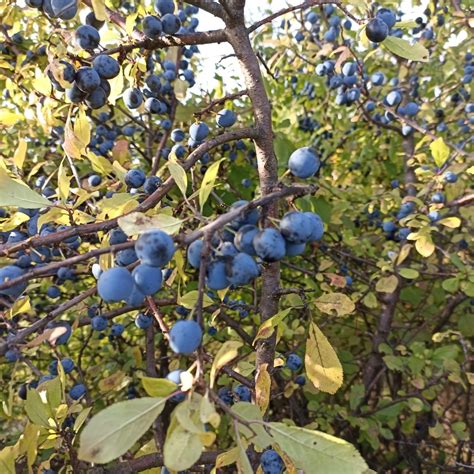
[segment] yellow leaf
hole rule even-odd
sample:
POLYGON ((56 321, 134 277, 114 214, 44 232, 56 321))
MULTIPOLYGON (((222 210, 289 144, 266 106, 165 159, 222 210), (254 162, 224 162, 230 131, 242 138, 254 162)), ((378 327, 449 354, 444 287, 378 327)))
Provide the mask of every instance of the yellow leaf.
POLYGON ((221 453, 217 456, 216 461, 215 467, 220 468, 234 464, 238 460, 239 456, 239 447, 235 447, 225 452, 221 453))
MULTIPOLYGON (((114 78, 109 80, 109 82, 111 89, 110 96, 109 94, 108 100, 110 104, 115 105, 117 99, 122 93, 124 86, 124 78, 123 74, 122 69, 120 69, 119 74, 114 78)), ((129 16, 128 18, 127 16, 127 22, 128 20, 129 16)))
POLYGON ((411 250, 412 246, 413 245, 408 244, 404 244, 406 245, 403 245, 398 256, 397 261, 397 265, 401 265, 403 262, 408 256, 411 250))
POLYGON ((31 309, 31 305, 29 296, 24 296, 16 300, 12 307, 8 310, 8 317, 10 318, 18 314, 25 313, 29 312, 31 309))
POLYGON ((17 168, 22 169, 26 156, 27 148, 27 143, 24 138, 20 138, 18 146, 14 154, 13 160, 14 164, 17 168))
POLYGON ((264 363, 259 368, 256 376, 255 385, 255 391, 256 403, 259 408, 264 415, 268 407, 270 399, 271 387, 271 377, 268 371, 268 364, 264 363))
POLYGON ((259 339, 264 339, 269 337, 274 333, 274 328, 280 324, 287 315, 291 312, 292 308, 288 308, 279 312, 261 324, 257 332, 257 334, 253 342, 253 345, 259 339))
POLYGON ((104 0, 92 0, 92 5, 95 16, 99 21, 105 21, 107 20, 107 16, 105 2, 104 0))
POLYGON ((10 111, 6 109, 1 109, 0 112, 0 125, 3 126, 8 127, 13 125, 20 120, 21 120, 25 117, 21 114, 15 113, 10 111))
POLYGON ((215 382, 215 378, 220 369, 228 363, 238 356, 238 350, 243 344, 239 341, 226 341, 221 347, 215 357, 211 368, 210 377, 210 386, 212 390, 215 382))
POLYGON ((419 254, 426 258, 432 255, 435 250, 435 246, 432 241, 431 236, 427 235, 421 235, 416 241, 415 243, 415 247, 419 254))
POLYGON ((170 173, 178 187, 181 191, 184 197, 186 197, 187 185, 187 177, 186 172, 180 164, 176 162, 171 161, 167 163, 170 173))
POLYGON ((221 159, 210 166, 207 170, 203 178, 199 191, 199 199, 201 211, 202 212, 204 206, 214 186, 218 173, 220 164, 223 160, 221 159))
POLYGON ((118 219, 118 223, 121 229, 129 236, 140 234, 153 230, 160 229, 171 235, 178 233, 181 227, 182 221, 166 214, 159 214, 151 217, 139 212, 134 212, 118 219))
POLYGON ((321 311, 329 314, 333 311, 335 311, 339 317, 340 316, 352 313, 355 309, 355 305, 353 301, 346 295, 342 293, 327 293, 319 297, 315 302, 316 307, 321 311))
POLYGON ((9 218, 4 220, 0 225, 0 229, 1 231, 6 232, 11 231, 30 219, 30 217, 25 214, 21 212, 17 212, 14 214, 9 218))
POLYGON ((461 221, 459 217, 447 217, 449 218, 445 218, 438 221, 438 223, 445 226, 449 228, 456 228, 460 226, 461 225, 461 221))
POLYGON ((389 293, 393 293, 396 289, 398 285, 398 280, 396 276, 395 275, 391 275, 391 276, 379 279, 376 285, 376 291, 378 292, 389 293))
POLYGON ((433 156, 435 162, 438 167, 441 167, 446 161, 449 156, 449 147, 445 143, 442 137, 440 137, 433 141, 430 145, 430 149, 433 156))
POLYGON ((71 178, 67 176, 66 169, 64 165, 64 159, 59 166, 58 175, 58 195, 60 199, 64 202, 66 201, 69 195, 70 187, 70 180, 71 178))
MULTIPOLYGON (((188 309, 193 309, 196 305, 198 299, 199 293, 197 290, 193 290, 178 298, 178 304, 188 309)), ((202 307, 207 307, 213 305, 214 301, 204 292, 203 297, 202 307)))
POLYGON ((38 66, 35 71, 35 79, 33 79, 32 84, 33 87, 36 91, 45 96, 49 96, 51 92, 51 88, 52 88, 50 79, 44 74, 38 66))
POLYGON ((138 13, 134 13, 136 14, 127 15, 126 19, 125 30, 128 35, 131 36, 133 32, 135 24, 136 19, 138 15, 138 13))
POLYGON ((327 339, 315 323, 311 323, 309 329, 309 336, 306 344, 305 363, 306 373, 309 379, 316 388, 324 392, 333 394, 342 386, 343 380, 343 371, 342 366, 334 349, 327 339))
POLYGON ((91 126, 87 117, 83 109, 80 109, 78 114, 76 117, 74 125, 74 133, 77 138, 81 151, 85 150, 90 141, 91 135, 91 126))

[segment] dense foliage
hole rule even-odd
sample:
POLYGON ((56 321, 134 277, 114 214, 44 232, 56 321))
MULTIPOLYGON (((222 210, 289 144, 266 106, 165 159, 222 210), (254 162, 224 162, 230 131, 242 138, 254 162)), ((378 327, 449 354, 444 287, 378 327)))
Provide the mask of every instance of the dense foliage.
POLYGON ((474 284, 472 261, 472 202, 474 104, 471 99, 474 70, 473 21, 460 1, 413 2, 372 4, 359 0, 310 0, 282 9, 262 4, 260 21, 251 25, 244 15, 245 0, 161 0, 142 2, 105 0, 0 0, 0 378, 1 384, 0 473, 129 472, 355 473, 380 472, 472 472, 474 424, 472 355, 474 284), (242 76, 230 77, 218 50, 223 42, 231 44, 242 76), (216 51, 215 71, 203 70, 199 47, 211 43, 216 51), (205 32, 199 23, 203 9, 220 28, 205 32), (216 85, 202 90, 212 76, 216 85))

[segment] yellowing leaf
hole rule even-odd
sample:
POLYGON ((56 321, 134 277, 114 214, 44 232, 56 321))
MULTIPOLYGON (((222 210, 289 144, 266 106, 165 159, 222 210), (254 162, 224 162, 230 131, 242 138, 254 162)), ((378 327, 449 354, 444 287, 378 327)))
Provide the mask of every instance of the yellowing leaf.
POLYGON ((125 30, 128 35, 131 36, 134 29, 136 19, 138 15, 138 13, 133 13, 135 14, 127 15, 126 18, 125 30))
POLYGON ((305 362, 306 373, 309 379, 315 387, 324 392, 333 394, 342 386, 343 380, 343 371, 342 366, 335 351, 332 346, 316 324, 311 323, 309 329, 309 334, 306 345, 305 362))
POLYGON ((426 258, 432 255, 435 250, 435 246, 432 241, 431 236, 422 235, 416 240, 415 245, 415 247, 419 254, 426 258))
POLYGON ((291 426, 280 423, 273 422, 268 424, 269 432, 281 448, 290 458, 297 468, 308 474, 366 474, 370 472, 366 463, 354 446, 344 440, 319 431, 313 431, 308 429, 291 426))
POLYGON ((449 228, 456 228, 460 226, 461 224, 461 219, 458 217, 447 217, 449 218, 445 218, 438 221, 438 223, 445 226, 449 228))
POLYGON ((376 285, 376 291, 378 292, 389 293, 393 293, 396 289, 398 285, 398 280, 396 276, 395 275, 391 275, 391 276, 379 279, 376 285))
POLYGON ((16 167, 20 169, 22 169, 24 161, 26 157, 27 147, 27 143, 25 139, 21 138, 19 140, 18 146, 14 154, 13 158, 13 162, 16 167))
POLYGON ((210 384, 211 390, 214 386, 215 378, 220 369, 231 361, 238 356, 238 350, 243 344, 239 341, 226 341, 221 347, 215 357, 211 368, 210 377, 210 384))
POLYGON ((178 390, 178 385, 167 379, 159 378, 146 377, 142 377, 141 381, 144 388, 146 392, 149 396, 156 397, 165 397, 178 390))
POLYGON ((95 16, 99 21, 105 21, 107 20, 107 16, 105 2, 104 0, 92 0, 92 5, 95 16))
POLYGON ((69 195, 70 187, 70 180, 71 178, 67 176, 66 170, 64 164, 64 159, 59 166, 58 173, 58 195, 60 199, 64 202, 66 201, 69 195))
POLYGON ((25 313, 29 312, 31 309, 31 305, 29 296, 24 296, 19 298, 18 298, 13 305, 8 311, 7 313, 9 318, 10 318, 18 314, 25 313))
POLYGON ((171 235, 178 233, 181 227, 182 221, 166 214, 159 214, 151 217, 139 212, 134 212, 118 219, 118 223, 121 229, 129 236, 140 234, 153 230, 159 229, 171 235))
POLYGON ((409 268, 401 268, 399 271, 399 273, 403 278, 408 279, 415 279, 419 277, 419 273, 417 270, 409 268))
POLYGON ((201 211, 202 212, 204 206, 214 186, 218 173, 220 164, 223 160, 222 159, 213 163, 207 170, 203 178, 199 191, 199 200, 201 211))
POLYGON ((11 217, 4 220, 0 225, 0 230, 4 232, 10 231, 16 228, 26 221, 30 220, 30 217, 25 214, 21 212, 15 212, 11 217))
POLYGON ((256 403, 260 409, 263 415, 265 413, 268 407, 270 401, 271 385, 271 377, 268 371, 268 364, 261 364, 258 370, 255 381, 255 393, 256 403))
POLYGON ((81 433, 78 455, 79 459, 98 464, 107 463, 124 454, 149 428, 165 406, 166 399, 145 397, 119 402, 112 405, 101 411, 90 420, 81 433))
POLYGON ((35 77, 32 82, 32 86, 36 91, 45 96, 49 96, 51 92, 51 88, 52 88, 50 79, 44 74, 38 66, 35 71, 35 77))
POLYGON ((101 379, 98 384, 98 387, 101 392, 108 392, 117 388, 121 385, 125 378, 126 374, 120 370, 112 374, 107 377, 101 379))
POLYGON ((12 179, 4 170, 0 168, 0 206, 16 206, 30 209, 47 207, 51 206, 51 202, 31 189, 26 185, 20 181, 12 179))
POLYGON ((449 156, 449 147, 445 143, 442 137, 440 137, 433 141, 430 145, 430 149, 433 156, 435 162, 438 167, 441 167, 445 163, 449 156))
POLYGON ((417 42, 413 44, 404 39, 393 36, 387 36, 387 38, 383 41, 382 45, 396 55, 409 60, 424 62, 429 62, 429 52, 421 43, 417 42))
POLYGON ((253 343, 259 339, 264 339, 269 337, 273 334, 274 328, 280 324, 287 315, 291 312, 292 308, 288 308, 279 312, 270 318, 260 325, 253 343))
MULTIPOLYGON (((264 428, 263 424, 259 423, 252 424, 253 433, 249 427, 239 423, 238 426, 238 430, 244 438, 256 446, 261 451, 273 443, 272 439, 264 428)), ((258 406, 249 402, 239 402, 232 406, 232 410, 242 418, 248 421, 263 421, 263 416, 258 406)))
POLYGON ((89 121, 83 109, 81 108, 75 120, 74 127, 74 134, 77 138, 81 150, 84 150, 90 142, 91 134, 91 126, 89 121))
POLYGON ((220 421, 220 416, 217 412, 213 403, 209 399, 207 395, 203 397, 200 403, 199 415, 200 413, 200 421, 205 424, 206 423, 210 423, 214 428, 218 428, 220 421))
MULTIPOLYGON (((113 105, 115 105, 117 99, 122 93, 124 86, 124 78, 122 69, 120 69, 119 74, 114 78, 109 80, 109 82, 111 89, 110 96, 109 94, 108 101, 113 105)), ((129 17, 130 16, 127 16, 127 22, 129 17)))
POLYGON ((333 311, 335 311, 339 317, 340 316, 352 313, 355 309, 355 305, 353 301, 346 295, 342 293, 327 293, 319 297, 315 302, 316 307, 321 311, 329 314, 333 311))
POLYGON ((235 463, 239 457, 239 447, 235 447, 225 452, 221 453, 217 456, 216 461, 215 468, 219 468, 231 465, 235 463))
POLYGON ((203 447, 199 435, 185 430, 182 426, 178 425, 175 429, 167 433, 163 451, 164 457, 164 464, 169 470, 176 471, 182 471, 187 469, 194 465, 201 455, 203 447))
MULTIPOLYGON (((197 290, 193 290, 178 298, 178 304, 188 309, 193 309, 196 305, 198 299, 199 293, 197 290)), ((214 304, 214 302, 208 295, 204 293, 203 296, 203 307, 207 307, 214 304)))
POLYGON ((180 164, 176 162, 170 161, 168 164, 168 168, 170 173, 178 187, 182 193, 184 197, 186 197, 187 185, 188 182, 186 172, 180 164))
POLYGON ((24 115, 16 113, 10 111, 6 109, 1 109, 0 112, 0 126, 9 127, 13 125, 20 120, 24 119, 24 115))
POLYGON ((403 245, 398 256, 396 263, 399 265, 407 258, 411 250, 412 246, 413 245, 408 244, 404 244, 406 245, 403 245))

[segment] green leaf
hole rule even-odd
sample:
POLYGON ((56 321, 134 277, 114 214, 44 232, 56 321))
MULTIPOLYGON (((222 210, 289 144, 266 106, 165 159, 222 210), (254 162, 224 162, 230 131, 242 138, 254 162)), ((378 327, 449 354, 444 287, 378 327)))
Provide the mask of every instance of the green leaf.
POLYGON ((34 424, 49 428, 50 426, 49 420, 52 416, 50 408, 46 403, 44 403, 38 390, 33 389, 29 389, 27 393, 27 399, 25 405, 25 410, 29 418, 34 424))
POLYGON ((445 143, 442 137, 440 137, 433 141, 430 145, 430 149, 436 164, 439 167, 443 166, 449 156, 449 147, 445 143))
POLYGON ((338 316, 346 315, 352 313, 355 309, 355 305, 353 301, 346 295, 342 293, 327 293, 319 297, 315 302, 316 307, 323 313, 331 314, 332 310, 336 312, 338 316))
POLYGON ((144 388, 147 394, 152 397, 165 397, 178 390, 178 385, 171 381, 167 379, 162 378, 142 377, 141 381, 144 388))
POLYGON ((418 42, 411 44, 406 39, 398 38, 393 36, 389 36, 383 41, 382 45, 396 55, 409 60, 425 62, 429 62, 429 52, 423 45, 418 42))
POLYGON ((378 292, 389 293, 387 294, 393 293, 396 289, 398 285, 398 279, 395 275, 391 275, 391 276, 379 279, 376 285, 376 291, 378 292))
POLYGON ((145 214, 137 212, 133 212, 117 219, 120 227, 128 236, 132 236, 159 229, 171 235, 178 233, 181 227, 183 221, 175 218, 167 214, 160 214, 149 217, 145 214))
POLYGON ((48 207, 52 205, 50 201, 29 188, 27 185, 19 181, 12 179, 4 170, 0 168, 0 206, 15 206, 30 209, 48 207))
POLYGON ((107 463, 126 453, 141 436, 146 432, 165 406, 166 398, 150 398, 146 397, 120 402, 110 406, 93 417, 85 427, 81 434, 78 455, 79 459, 86 461, 100 464, 107 463))
POLYGON ((186 172, 182 166, 178 162, 174 161, 168 161, 168 168, 171 175, 184 197, 186 197, 187 187, 187 182, 188 184, 186 172))
POLYGON ((202 212, 204 206, 211 192, 214 187, 215 183, 218 173, 220 165, 223 160, 222 159, 209 166, 203 178, 199 191, 199 200, 201 211, 202 212))
MULTIPOLYGON (((254 444, 258 449, 263 450, 274 442, 267 432, 262 424, 258 423, 251 424, 253 432, 246 426, 240 423, 238 425, 239 433, 248 441, 254 444)), ((232 406, 232 411, 238 414, 242 418, 250 422, 255 421, 261 422, 263 419, 262 414, 258 406, 248 402, 238 402, 232 406)))
POLYGON ((253 343, 259 339, 264 339, 270 337, 273 332, 275 327, 279 325, 287 315, 291 312, 292 308, 288 308, 279 312, 270 318, 260 325, 253 343))
POLYGON ((315 323, 311 323, 309 329, 309 334, 306 345, 305 362, 306 373, 309 379, 316 388, 324 392, 333 394, 342 386, 343 380, 343 369, 335 350, 315 323))
MULTIPOLYGON (((198 290, 193 290, 178 298, 178 304, 182 306, 188 309, 192 309, 196 306, 199 294, 198 290)), ((203 307, 207 307, 214 304, 214 302, 208 295, 204 293, 203 296, 203 307)))
POLYGON ((398 273, 404 278, 407 279, 415 279, 419 277, 419 273, 417 270, 409 268, 401 268, 398 273))
POLYGON ((292 460, 297 468, 312 474, 360 474, 369 472, 368 466, 354 446, 342 439, 320 432, 274 422, 268 424, 270 433, 280 447, 292 460))
POLYGON ((164 446, 163 452, 165 465, 169 470, 176 471, 182 471, 187 469, 194 465, 201 455, 203 447, 199 435, 190 432, 186 430, 180 425, 178 425, 170 432, 168 431, 164 446))
POLYGON ((210 377, 210 388, 212 389, 214 385, 216 376, 220 369, 238 356, 238 349, 242 347, 243 343, 239 341, 226 341, 220 348, 215 357, 211 368, 210 377))

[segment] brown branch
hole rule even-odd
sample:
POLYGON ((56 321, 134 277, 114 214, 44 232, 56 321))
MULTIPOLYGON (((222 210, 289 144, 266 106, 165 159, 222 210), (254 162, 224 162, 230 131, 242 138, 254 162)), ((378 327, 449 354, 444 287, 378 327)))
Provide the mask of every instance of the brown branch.
POLYGON ((22 342, 30 335, 40 330, 57 317, 63 315, 65 311, 73 307, 85 299, 95 294, 96 290, 95 286, 83 292, 74 298, 60 305, 45 317, 37 321, 30 326, 20 331, 7 342, 0 344, 0 355, 4 355, 10 346, 12 346, 22 342))
MULTIPOLYGON (((157 453, 145 455, 129 461, 125 461, 113 464, 109 467, 96 467, 87 469, 88 464, 84 463, 81 467, 89 474, 133 474, 156 467, 164 466, 163 456, 157 453)), ((218 452, 204 452, 194 466, 207 465, 214 465, 217 457, 220 453, 218 452)))
POLYGON ((254 200, 225 214, 223 214, 213 221, 199 229, 196 230, 185 236, 180 240, 183 245, 188 245, 194 241, 202 237, 206 234, 212 234, 235 219, 240 215, 250 210, 261 206, 263 207, 277 203, 279 199, 289 196, 299 197, 305 195, 314 194, 317 189, 316 185, 296 185, 288 187, 283 187, 260 198, 254 200))
POLYGON ((222 6, 218 3, 212 0, 190 0, 186 3, 196 6, 205 11, 211 14, 220 18, 224 18, 225 12, 222 6))
POLYGON ((474 201, 474 194, 469 194, 453 200, 445 204, 448 207, 467 206, 471 205, 474 201))
MULTIPOLYGON (((48 246, 57 243, 74 236, 80 236, 94 234, 100 231, 107 231, 117 226, 118 217, 107 221, 85 224, 74 227, 45 236, 36 236, 18 243, 0 245, 0 256, 8 256, 13 253, 31 247, 48 246)), ((247 138, 255 138, 258 132, 253 128, 242 128, 226 132, 207 141, 195 149, 182 164, 183 168, 187 171, 206 153, 212 149, 227 142, 247 138)), ((154 207, 173 187, 175 183, 173 178, 169 177, 162 186, 144 200, 133 212, 144 212, 154 207)))
POLYGON ((53 270, 56 270, 63 267, 70 266, 106 253, 113 253, 132 247, 135 242, 127 242, 115 245, 108 247, 100 248, 60 261, 54 262, 50 264, 42 266, 38 266, 19 277, 11 279, 0 284, 0 290, 6 289, 18 284, 49 273, 53 270))
POLYGON ((210 112, 216 107, 225 104, 226 101, 230 100, 234 100, 243 96, 247 95, 247 90, 243 90, 232 94, 229 94, 219 99, 214 100, 210 102, 208 106, 199 111, 194 113, 194 116, 200 119, 204 115, 210 112))

